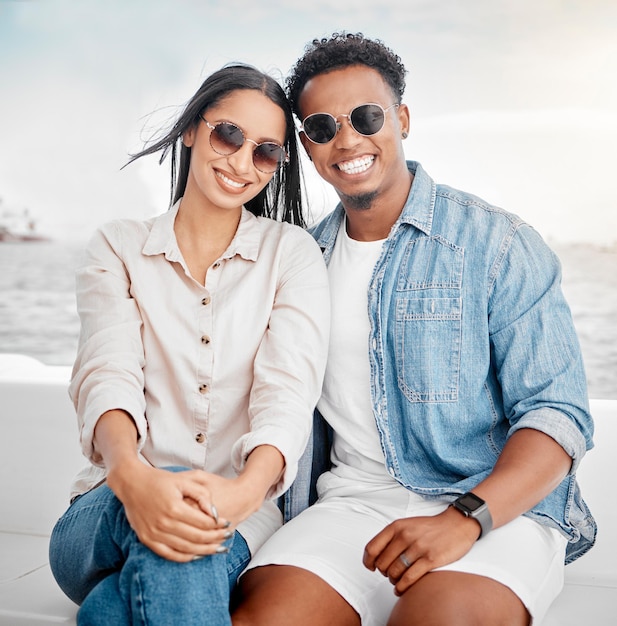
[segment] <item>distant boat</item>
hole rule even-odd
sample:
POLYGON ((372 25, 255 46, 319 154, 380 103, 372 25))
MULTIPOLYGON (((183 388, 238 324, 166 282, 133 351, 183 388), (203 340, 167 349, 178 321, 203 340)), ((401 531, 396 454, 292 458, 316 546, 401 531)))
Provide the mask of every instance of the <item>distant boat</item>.
POLYGON ((50 238, 37 232, 37 227, 35 219, 30 214, 28 209, 24 209, 20 212, 5 210, 0 213, 0 243, 13 242, 42 242, 51 240, 50 238))

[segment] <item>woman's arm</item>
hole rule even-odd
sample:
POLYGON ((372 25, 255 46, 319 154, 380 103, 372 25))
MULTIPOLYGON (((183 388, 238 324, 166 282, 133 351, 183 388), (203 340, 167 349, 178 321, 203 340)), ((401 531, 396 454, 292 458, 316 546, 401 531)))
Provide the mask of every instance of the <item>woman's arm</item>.
POLYGON ((278 286, 268 325, 254 361, 253 372, 254 377, 250 400, 251 431, 237 441, 232 450, 232 461, 237 472, 243 475, 246 465, 260 447, 277 449, 283 460, 281 476, 271 484, 265 497, 273 499, 288 489, 297 472, 297 463, 306 445, 313 421, 313 411, 321 392, 328 347, 330 316, 329 288, 326 268, 319 247, 310 235, 298 228, 288 227, 280 253, 279 264, 273 271, 278 271, 278 286))
POLYGON ((206 474, 211 497, 218 511, 235 526, 255 512, 260 508, 273 486, 279 482, 284 470, 285 462, 283 455, 275 446, 265 444, 257 447, 250 453, 240 473, 237 478, 230 479, 211 474, 206 474))
POLYGON ((123 410, 110 410, 103 414, 98 421, 95 429, 94 446, 102 458, 108 471, 107 483, 124 506, 127 518, 142 543, 164 558, 182 562, 189 561, 194 557, 216 553, 228 534, 223 520, 216 522, 213 518, 210 496, 205 473, 196 471, 173 473, 148 466, 139 459, 137 452, 137 430, 131 417, 123 410))
POLYGON ((145 443, 148 430, 145 414, 144 380, 143 369, 145 362, 142 335, 143 322, 138 304, 131 295, 131 279, 124 260, 123 241, 125 237, 121 226, 114 222, 103 226, 95 232, 87 247, 82 265, 76 272, 76 288, 77 308, 81 324, 78 350, 69 389, 77 414, 82 452, 94 465, 104 466, 93 445, 94 431, 100 417, 110 408, 120 408, 132 417, 133 426, 137 428, 139 448, 145 443))

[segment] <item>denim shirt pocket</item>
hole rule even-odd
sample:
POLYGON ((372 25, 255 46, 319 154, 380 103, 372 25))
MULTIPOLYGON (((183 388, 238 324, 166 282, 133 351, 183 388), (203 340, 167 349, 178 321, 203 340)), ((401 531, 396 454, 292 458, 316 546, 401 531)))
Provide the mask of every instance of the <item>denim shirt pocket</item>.
POLYGON ((395 348, 398 386, 409 402, 453 402, 458 401, 462 328, 462 301, 461 292, 464 251, 440 237, 421 237, 408 243, 402 261, 396 283, 395 336, 395 348))

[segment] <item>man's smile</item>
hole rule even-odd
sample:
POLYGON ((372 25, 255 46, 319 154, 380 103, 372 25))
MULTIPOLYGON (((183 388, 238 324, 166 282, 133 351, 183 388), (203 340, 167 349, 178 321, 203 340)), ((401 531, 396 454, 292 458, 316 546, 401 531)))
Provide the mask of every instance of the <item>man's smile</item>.
POLYGON ((375 159, 375 155, 367 155, 348 161, 342 161, 336 164, 337 168, 344 173, 349 174, 358 174, 367 171, 372 165, 375 159))

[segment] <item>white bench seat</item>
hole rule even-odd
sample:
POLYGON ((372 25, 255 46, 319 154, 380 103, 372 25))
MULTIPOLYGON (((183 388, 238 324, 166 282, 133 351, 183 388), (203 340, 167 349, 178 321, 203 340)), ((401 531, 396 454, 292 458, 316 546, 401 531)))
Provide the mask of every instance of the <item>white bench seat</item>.
POLYGON ((68 504, 71 480, 84 463, 78 444, 75 413, 67 392, 70 367, 47 367, 35 360, 18 355, 0 355, 0 461, 2 468, 0 477, 0 626, 36 626, 56 624, 74 624, 77 608, 61 591, 53 578, 48 563, 48 542, 51 529, 68 504))
MULTIPOLYGON (((67 505, 70 481, 84 463, 77 442, 76 418, 66 390, 71 368, 45 366, 32 359, 17 355, 0 355, 0 518, 0 626, 36 626, 58 624, 74 625, 77 608, 57 587, 48 565, 48 542, 51 529, 67 505)), ((599 528, 597 544, 592 550, 566 568, 566 585, 540 626, 616 626, 617 618, 617 501, 610 487, 617 475, 617 401, 593 400, 592 409, 596 424, 595 447, 583 461, 579 474, 583 494, 598 523, 599 528)))

